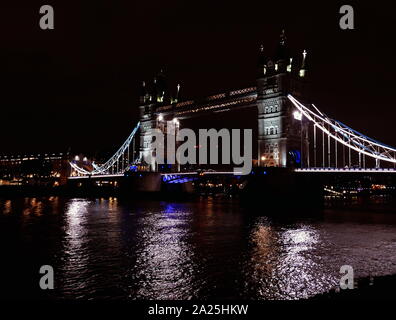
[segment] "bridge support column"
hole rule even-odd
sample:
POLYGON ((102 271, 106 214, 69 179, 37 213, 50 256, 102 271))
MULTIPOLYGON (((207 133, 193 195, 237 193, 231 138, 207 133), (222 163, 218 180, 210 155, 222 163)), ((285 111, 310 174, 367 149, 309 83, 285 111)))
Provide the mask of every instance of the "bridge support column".
POLYGON ((316 136, 316 126, 315 124, 313 128, 314 131, 313 135, 314 141, 314 167, 318 166, 317 165, 317 151, 316 136))
POLYGON ((274 94, 273 82, 281 84, 292 81, 289 74, 278 74, 258 79, 257 93, 258 121, 258 157, 260 166, 273 167, 300 167, 307 164, 309 152, 307 123, 303 119, 293 116, 295 110, 292 104, 287 97, 286 85, 284 87, 280 85, 274 94))
POLYGON ((361 155, 360 151, 358 155, 359 159, 359 168, 363 167, 361 165, 361 155))

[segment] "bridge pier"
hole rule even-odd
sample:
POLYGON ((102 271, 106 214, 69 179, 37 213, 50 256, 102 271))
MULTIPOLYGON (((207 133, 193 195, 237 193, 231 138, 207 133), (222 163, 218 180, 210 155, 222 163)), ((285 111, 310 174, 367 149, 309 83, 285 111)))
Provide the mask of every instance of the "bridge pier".
POLYGON ((286 168, 259 168, 246 178, 246 186, 241 192, 241 199, 244 204, 254 206, 257 210, 257 214, 266 214, 279 215, 287 213, 283 210, 287 210, 288 214, 292 214, 293 210, 310 209, 318 209, 322 208, 324 199, 323 188, 320 180, 317 176, 303 175, 299 175, 293 170, 286 168))

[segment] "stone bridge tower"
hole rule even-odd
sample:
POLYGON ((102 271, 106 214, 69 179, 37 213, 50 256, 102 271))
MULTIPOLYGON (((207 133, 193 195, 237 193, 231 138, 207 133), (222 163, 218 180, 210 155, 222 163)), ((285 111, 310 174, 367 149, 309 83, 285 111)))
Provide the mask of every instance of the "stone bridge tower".
MULTIPOLYGON (((139 148, 139 162, 141 166, 140 170, 157 171, 159 170, 156 157, 160 155, 155 154, 152 143, 154 141, 152 130, 158 129, 166 135, 169 125, 176 125, 172 122, 168 121, 164 118, 157 111, 159 107, 169 104, 173 104, 177 103, 179 96, 180 85, 177 85, 177 91, 173 97, 170 96, 165 76, 162 69, 153 80, 151 85, 147 86, 143 80, 140 93, 139 114, 140 124, 141 122, 139 139, 140 143, 139 148), (147 163, 147 159, 151 159, 151 163, 147 163)), ((166 160, 166 153, 161 155, 166 160)), ((166 139, 164 142, 164 147, 166 147, 166 139)))
MULTIPOLYGON (((140 144, 139 149, 139 160, 142 165, 146 165, 151 167, 154 164, 146 164, 143 160, 148 158, 149 154, 152 152, 151 147, 152 139, 151 130, 156 128, 155 108, 157 99, 156 94, 153 90, 148 89, 145 82, 143 81, 141 86, 139 112, 140 123, 140 127, 139 134, 140 132, 139 141, 140 144)), ((156 168, 151 168, 149 169, 153 170, 156 168)), ((154 83, 157 82, 155 78, 154 83)), ((143 168, 139 168, 142 170, 143 168)))
POLYGON ((158 119, 155 112, 158 105, 162 105, 167 99, 167 88, 165 76, 162 70, 161 70, 154 79, 151 87, 147 87, 144 81, 142 84, 140 95, 140 104, 139 109, 141 126, 140 129, 140 134, 139 141, 140 139, 139 158, 141 163, 148 166, 150 171, 157 171, 155 159, 156 154, 153 154, 152 145, 153 139, 152 130, 158 128, 158 119), (148 155, 153 156, 151 163, 147 163, 143 160, 149 159, 148 155))
POLYGON ((274 58, 267 58, 262 45, 260 48, 260 53, 258 66, 257 91, 258 123, 258 162, 260 166, 291 167, 297 167, 308 166, 309 157, 308 136, 308 128, 307 124, 286 96, 290 93, 304 103, 308 102, 307 97, 308 93, 307 82, 306 57, 305 50, 298 65, 290 55, 286 43, 286 37, 284 31, 281 34, 274 58))

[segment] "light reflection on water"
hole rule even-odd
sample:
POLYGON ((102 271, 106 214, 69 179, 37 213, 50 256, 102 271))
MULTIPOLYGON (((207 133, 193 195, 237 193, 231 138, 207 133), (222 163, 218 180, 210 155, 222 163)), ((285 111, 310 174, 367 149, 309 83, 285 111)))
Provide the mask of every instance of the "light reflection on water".
POLYGON ((190 214, 182 205, 167 204, 158 212, 149 212, 145 213, 144 222, 140 227, 137 233, 137 238, 139 242, 136 254, 136 262, 128 272, 132 280, 140 284, 128 295, 133 298, 158 299, 179 299, 188 298, 194 296, 193 274, 194 268, 192 261, 193 250, 187 242, 188 235, 190 231, 189 222, 190 214))
POLYGON ((83 292, 89 280, 89 272, 88 265, 89 253, 87 247, 87 243, 89 240, 88 231, 86 227, 88 216, 88 207, 91 202, 83 199, 75 199, 67 203, 65 213, 65 222, 64 231, 65 231, 62 256, 63 256, 63 264, 61 268, 64 278, 70 279, 72 281, 65 281, 63 285, 66 294, 70 291, 83 292))
POLYGON ((316 259, 315 253, 324 243, 318 231, 307 225, 295 226, 287 228, 281 227, 277 228, 270 225, 267 222, 259 221, 251 234, 251 239, 253 246, 251 250, 250 261, 246 265, 246 269, 245 274, 249 275, 246 281, 247 291, 248 295, 254 295, 254 292, 258 292, 258 297, 269 299, 295 299, 306 298, 321 292, 326 292, 337 284, 337 277, 316 259))
MULTIPOLYGON (((357 277, 391 274, 396 273, 396 216, 355 212, 351 213, 329 212, 321 219, 314 219, 280 221, 272 218, 251 216, 237 204, 210 199, 189 203, 150 202, 124 203, 115 198, 105 199, 67 199, 52 197, 0 200, 0 232, 18 229, 29 242, 29 250, 43 265, 52 260, 57 276, 57 297, 71 299, 77 298, 146 299, 240 298, 255 299, 293 299, 306 298, 329 290, 337 285, 340 276, 339 271, 342 265, 348 264, 353 266, 357 277)), ((21 240, 20 247, 26 247, 28 243, 21 240)))

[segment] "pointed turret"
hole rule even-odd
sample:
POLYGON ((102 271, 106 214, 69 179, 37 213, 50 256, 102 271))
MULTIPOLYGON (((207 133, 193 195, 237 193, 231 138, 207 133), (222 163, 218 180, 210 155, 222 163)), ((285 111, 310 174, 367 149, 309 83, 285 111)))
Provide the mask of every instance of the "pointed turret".
POLYGON ((158 78, 154 77, 152 82, 148 89, 149 96, 149 100, 151 103, 155 103, 157 100, 157 89, 156 91, 157 83, 157 79, 158 78))
POLYGON ((286 43, 286 37, 285 32, 283 29, 280 35, 280 39, 276 50, 275 63, 275 71, 282 72, 286 71, 286 67, 289 62, 289 54, 288 49, 286 43))
POLYGON ((293 59, 291 56, 289 59, 289 64, 287 66, 287 72, 290 72, 288 73, 292 72, 292 69, 293 59))
POLYGON ((162 68, 155 79, 155 94, 156 92, 155 100, 156 102, 161 103, 165 102, 165 97, 167 94, 167 90, 166 79, 163 71, 162 68))
POLYGON ((145 81, 142 81, 140 88, 139 96, 139 100, 141 104, 145 104, 146 103, 147 95, 147 90, 145 81))
POLYGON ((177 84, 176 88, 176 92, 175 90, 174 95, 172 95, 171 100, 171 104, 176 103, 180 101, 180 88, 181 88, 180 84, 177 84))
POLYGON ((307 72, 307 64, 306 62, 307 52, 305 49, 302 54, 303 56, 300 70, 299 71, 299 76, 301 77, 305 77, 307 72))
POLYGON ((262 77, 262 76, 266 75, 267 71, 267 58, 265 55, 264 51, 264 47, 262 44, 259 49, 258 66, 258 77, 262 77))
POLYGON ((176 104, 180 99, 180 91, 181 85, 179 84, 177 84, 176 97, 175 96, 176 104))

